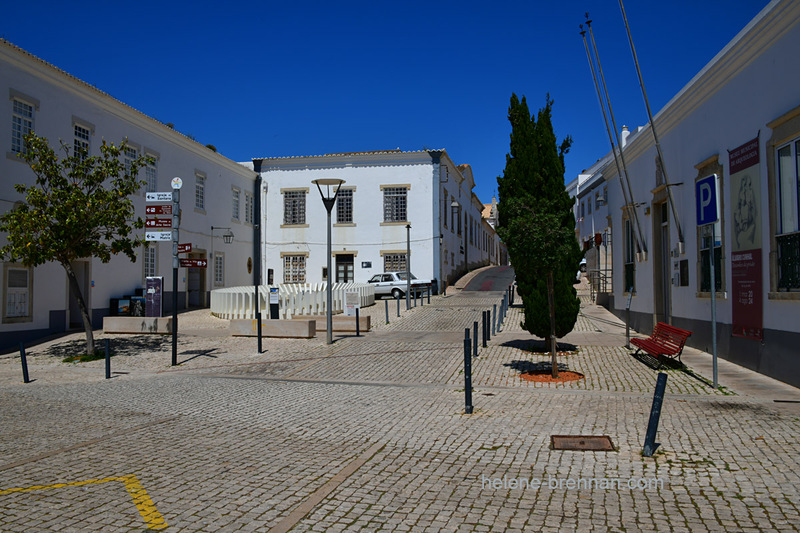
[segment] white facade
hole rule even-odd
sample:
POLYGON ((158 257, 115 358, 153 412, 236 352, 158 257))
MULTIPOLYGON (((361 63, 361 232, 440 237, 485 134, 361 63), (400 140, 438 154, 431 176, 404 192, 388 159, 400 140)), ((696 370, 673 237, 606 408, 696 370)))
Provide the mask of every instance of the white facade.
POLYGON ((721 181, 721 220, 715 227, 720 286, 717 296, 718 348, 720 356, 796 385, 800 385, 800 360, 796 347, 800 339, 800 280, 798 273, 800 246, 798 219, 798 182, 800 133, 800 3, 778 0, 772 2, 661 110, 654 119, 662 147, 668 182, 657 161, 657 153, 649 125, 630 135, 624 151, 633 190, 633 202, 642 226, 642 246, 648 253, 635 255, 634 224, 626 219, 618 173, 612 161, 601 170, 608 185, 608 206, 614 242, 614 300, 611 308, 622 315, 627 299, 626 285, 634 285, 631 309, 635 328, 647 332, 660 320, 694 332, 688 343, 711 351, 710 317, 711 313, 709 256, 710 238, 703 239, 696 219, 696 181, 715 173, 721 181), (737 237, 745 227, 752 228, 749 247, 759 250, 761 260, 751 266, 761 271, 750 291, 742 291, 741 277, 734 277, 735 262, 750 257, 737 237), (753 140, 758 163, 748 168, 747 184, 752 180, 752 190, 747 189, 729 162, 731 152, 753 140), (763 325, 761 338, 755 338, 758 327, 752 326, 738 309, 748 309, 763 325), (670 189, 674 199, 674 212, 669 200, 670 189))
MULTIPOLYGON (((182 178, 180 241, 194 246, 190 257, 209 260, 208 270, 179 268, 179 308, 208 305, 207 292, 218 286, 251 284, 254 255, 254 189, 256 176, 253 172, 116 100, 110 96, 0 39, 0 93, 6 95, 0 116, 0 170, 0 212, 6 212, 24 198, 13 190, 16 183, 33 183, 35 176, 26 163, 17 157, 20 132, 31 129, 57 147, 60 138, 71 148, 76 140, 88 143, 90 154, 98 154, 102 139, 118 145, 125 138, 137 153, 155 157, 156 166, 140 171, 140 178, 150 180, 149 187, 157 191, 170 191, 170 181, 175 175, 182 178), (228 227, 235 236, 233 244, 223 244, 222 235, 229 230, 211 231, 212 227, 228 227), (238 213, 233 204, 238 195, 238 213)), ((50 333, 63 331, 80 321, 77 306, 70 295, 65 272, 59 264, 46 264, 34 269, 0 262, 3 283, 0 292, 3 307, 0 327, 1 349, 50 333)), ((146 274, 164 276, 165 308, 171 308, 172 278, 172 243, 159 243, 149 251, 139 248, 137 263, 132 263, 124 256, 115 256, 108 265, 92 259, 80 260, 73 266, 78 274, 95 328, 109 312, 110 299, 132 294, 144 286, 146 274)), ((134 198, 136 214, 144 219, 145 198, 144 190, 134 198)), ((3 234, 0 245, 7 241, 3 234)))
POLYGON ((499 262, 500 244, 495 231, 480 218, 483 206, 472 191, 474 180, 469 165, 456 166, 444 150, 427 150, 412 152, 393 151, 365 152, 295 157, 254 159, 255 169, 260 170, 266 189, 263 217, 265 226, 263 241, 265 282, 283 283, 320 282, 326 278, 327 256, 327 214, 319 192, 312 181, 323 178, 345 179, 332 212, 332 281, 366 282, 373 274, 388 270, 404 270, 407 248, 410 242, 410 265, 412 273, 419 278, 450 282, 468 269, 499 262))

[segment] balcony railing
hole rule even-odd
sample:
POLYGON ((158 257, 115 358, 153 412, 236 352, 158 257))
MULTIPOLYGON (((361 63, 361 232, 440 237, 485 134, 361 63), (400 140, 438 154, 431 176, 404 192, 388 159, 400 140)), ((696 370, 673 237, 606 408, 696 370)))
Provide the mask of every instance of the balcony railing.
POLYGON ((779 291, 784 291, 800 289, 800 232, 776 236, 778 252, 778 283, 777 287, 779 291))

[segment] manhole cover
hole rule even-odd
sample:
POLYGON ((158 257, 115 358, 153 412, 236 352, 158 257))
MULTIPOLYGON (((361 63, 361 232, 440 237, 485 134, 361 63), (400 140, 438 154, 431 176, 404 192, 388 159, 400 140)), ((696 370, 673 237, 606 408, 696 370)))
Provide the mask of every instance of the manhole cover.
POLYGON ((612 441, 609 436, 595 436, 553 435, 551 438, 552 449, 557 450, 592 451, 614 451, 615 449, 612 441))

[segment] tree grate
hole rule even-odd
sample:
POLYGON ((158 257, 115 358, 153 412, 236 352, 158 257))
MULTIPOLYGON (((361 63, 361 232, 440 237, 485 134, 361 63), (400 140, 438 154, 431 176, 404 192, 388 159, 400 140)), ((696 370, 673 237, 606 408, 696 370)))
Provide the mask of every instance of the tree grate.
POLYGON ((616 451, 610 436, 563 435, 553 435, 551 438, 551 449, 556 450, 585 451, 616 451))

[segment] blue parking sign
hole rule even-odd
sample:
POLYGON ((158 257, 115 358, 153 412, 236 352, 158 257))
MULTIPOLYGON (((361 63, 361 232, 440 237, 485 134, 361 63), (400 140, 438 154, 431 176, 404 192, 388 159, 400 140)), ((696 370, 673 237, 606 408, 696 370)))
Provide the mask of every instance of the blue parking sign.
POLYGON ((719 182, 717 174, 714 174, 701 179, 696 182, 696 203, 697 225, 702 226, 718 222, 719 218, 719 182))

